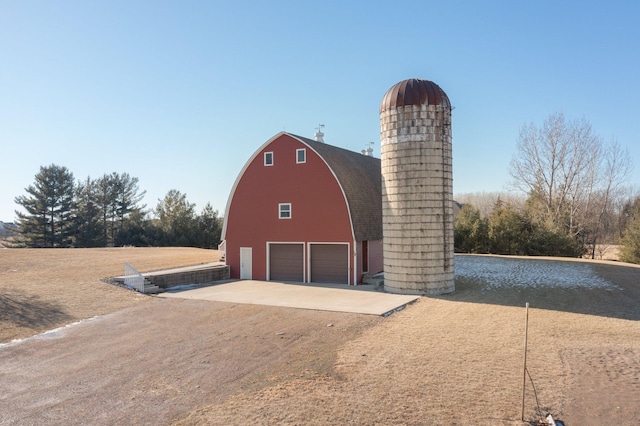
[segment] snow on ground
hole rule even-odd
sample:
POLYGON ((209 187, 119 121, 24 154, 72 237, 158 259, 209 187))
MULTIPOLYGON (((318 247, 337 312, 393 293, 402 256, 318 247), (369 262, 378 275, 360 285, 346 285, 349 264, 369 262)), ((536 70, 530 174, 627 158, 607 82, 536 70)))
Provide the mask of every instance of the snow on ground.
POLYGON ((544 287, 583 288, 598 288, 612 290, 621 288, 616 285, 598 276, 593 266, 588 263, 565 261, 536 259, 532 258, 527 259, 487 256, 455 255, 455 278, 469 278, 482 283, 483 289, 488 290, 509 287, 527 287, 531 288, 544 287))
POLYGON ((65 331, 72 327, 76 326, 83 323, 96 320, 102 318, 98 316, 96 316, 89 318, 80 320, 60 327, 42 332, 42 333, 25 338, 21 339, 14 339, 7 343, 0 343, 0 349, 7 347, 16 345, 24 342, 29 340, 38 339, 52 339, 59 338, 63 336, 65 331))
MULTIPOLYGON (((598 288, 610 290, 621 289, 620 287, 598 276, 592 265, 588 263, 530 258, 516 258, 488 256, 464 255, 456 254, 455 259, 455 279, 466 278, 482 283, 484 291, 509 287, 522 287, 537 288, 546 287, 579 288, 598 288)), ((8 343, 0 343, 0 349, 20 343, 28 339, 47 339, 61 337, 67 329, 85 322, 99 319, 99 317, 92 317, 44 332, 26 339, 16 339, 8 343)), ((173 287, 167 291, 181 291, 199 287, 202 284, 193 284, 173 287)))

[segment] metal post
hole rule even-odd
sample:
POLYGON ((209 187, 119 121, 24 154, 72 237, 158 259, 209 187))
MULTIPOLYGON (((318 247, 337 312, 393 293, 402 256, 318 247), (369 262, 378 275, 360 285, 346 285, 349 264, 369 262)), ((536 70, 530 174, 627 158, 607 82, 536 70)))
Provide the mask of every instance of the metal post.
POLYGON ((529 303, 527 302, 525 306, 525 328, 524 351, 523 373, 522 396, 522 406, 521 419, 524 423, 525 399, 525 391, 526 383, 527 365, 526 367, 527 359, 527 355, 528 333, 528 313, 529 303))

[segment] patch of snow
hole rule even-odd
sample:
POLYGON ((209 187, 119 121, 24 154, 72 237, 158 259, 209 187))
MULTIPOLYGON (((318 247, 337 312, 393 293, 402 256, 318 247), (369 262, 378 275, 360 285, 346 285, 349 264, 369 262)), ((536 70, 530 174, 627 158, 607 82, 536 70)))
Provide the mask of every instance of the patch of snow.
POLYGON ((14 339, 7 343, 0 343, 0 349, 11 346, 17 345, 26 341, 37 339, 52 339, 62 337, 64 333, 64 331, 71 327, 100 318, 99 316, 95 316, 90 318, 81 320, 50 330, 44 332, 39 334, 22 339, 14 339))
POLYGON ((184 284, 182 285, 172 286, 165 289, 164 292, 170 293, 174 292, 178 292, 195 289, 203 286, 203 284, 184 284))
POLYGON ((455 278, 470 278, 482 283, 483 289, 488 290, 509 287, 526 287, 530 288, 551 287, 556 287, 576 289, 581 288, 595 288, 611 290, 620 289, 620 287, 598 276, 593 266, 587 263, 566 261, 531 259, 505 258, 489 256, 455 255, 455 278))

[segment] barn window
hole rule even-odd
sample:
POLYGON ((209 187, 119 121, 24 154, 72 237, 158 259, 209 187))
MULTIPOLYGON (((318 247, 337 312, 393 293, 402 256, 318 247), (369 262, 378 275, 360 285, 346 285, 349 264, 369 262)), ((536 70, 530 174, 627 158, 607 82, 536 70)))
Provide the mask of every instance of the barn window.
POLYGON ((280 203, 279 206, 279 218, 282 219, 290 219, 292 211, 291 210, 291 203, 280 203))
POLYGON ((296 163, 298 164, 302 163, 306 163, 306 149, 304 148, 300 149, 297 149, 296 152, 296 163))
POLYGON ((267 166, 272 166, 273 164, 273 152, 265 152, 264 155, 264 165, 267 166))

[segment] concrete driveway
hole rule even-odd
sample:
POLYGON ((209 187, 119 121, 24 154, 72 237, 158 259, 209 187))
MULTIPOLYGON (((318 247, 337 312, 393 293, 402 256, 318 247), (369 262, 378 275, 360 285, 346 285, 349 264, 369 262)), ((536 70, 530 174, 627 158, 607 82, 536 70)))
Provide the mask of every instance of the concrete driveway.
POLYGON ((186 286, 175 288, 163 293, 159 293, 157 297, 194 299, 236 303, 274 306, 329 311, 379 315, 386 315, 395 311, 416 300, 420 296, 390 294, 374 290, 372 285, 352 286, 325 284, 327 285, 287 283, 268 281, 240 280, 242 281, 231 281, 208 286, 186 286))

